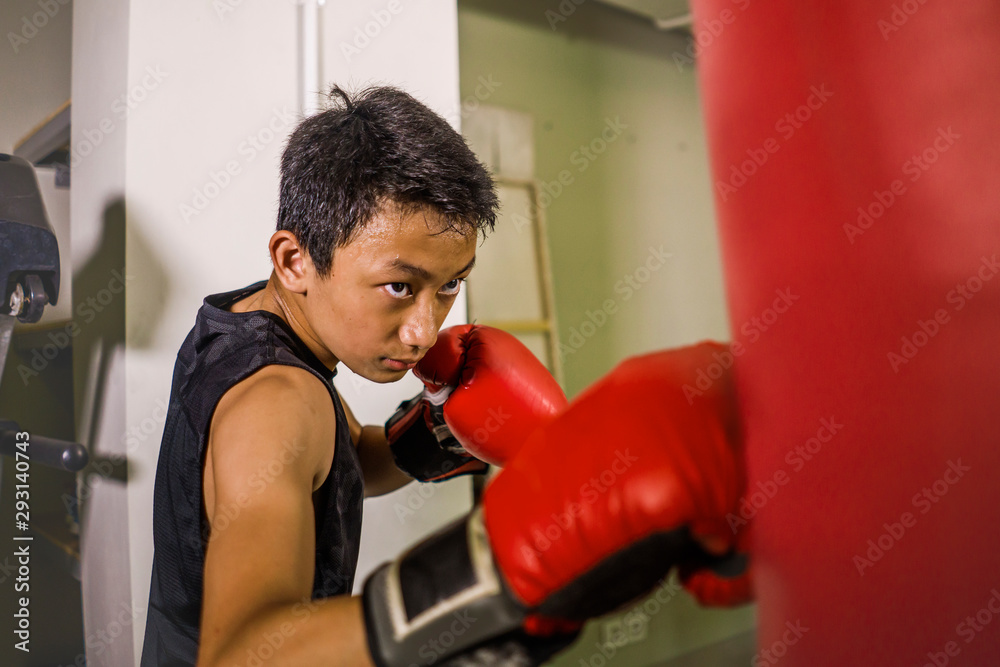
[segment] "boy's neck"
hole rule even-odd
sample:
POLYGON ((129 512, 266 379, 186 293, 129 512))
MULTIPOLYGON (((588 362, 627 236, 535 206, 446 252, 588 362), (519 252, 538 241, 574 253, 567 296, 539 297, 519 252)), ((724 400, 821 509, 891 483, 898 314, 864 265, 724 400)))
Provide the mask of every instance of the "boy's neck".
POLYGON ((285 290, 273 271, 264 288, 232 304, 229 310, 233 312, 245 312, 261 310, 273 313, 282 319, 325 366, 332 370, 339 361, 319 341, 313 333, 297 302, 296 295, 285 290))

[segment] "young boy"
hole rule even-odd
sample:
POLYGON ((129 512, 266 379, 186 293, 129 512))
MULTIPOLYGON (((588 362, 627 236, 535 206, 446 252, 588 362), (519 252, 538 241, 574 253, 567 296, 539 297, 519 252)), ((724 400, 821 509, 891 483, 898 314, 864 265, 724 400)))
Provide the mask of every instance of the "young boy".
POLYGON ((280 649, 281 664, 371 665, 359 600, 350 596, 358 553, 363 497, 387 493, 417 478, 432 479, 485 470, 486 465, 454 448, 439 451, 431 464, 439 470, 400 469, 382 426, 360 426, 331 384, 339 362, 372 382, 393 382, 403 377, 429 350, 473 266, 478 234, 494 227, 498 202, 490 175, 447 121, 404 92, 386 87, 368 89, 353 97, 334 87, 332 108, 304 120, 292 134, 282 157, 278 226, 268 245, 274 269, 268 281, 207 298, 178 354, 156 475, 154 499, 154 559, 142 665, 259 664, 280 649))
MULTIPOLYGON (((513 337, 487 328, 438 331, 474 264, 478 233, 493 228, 498 203, 490 177, 459 136, 445 121, 401 90, 374 87, 353 98, 335 88, 340 104, 301 123, 283 153, 278 228, 269 241, 273 270, 270 280, 207 298, 177 357, 154 492, 154 558, 142 665, 337 665, 397 667, 438 662, 449 665, 537 665, 574 640, 584 620, 609 612, 652 587, 675 564, 704 563, 686 531, 690 524, 713 554, 727 550, 733 538, 723 517, 736 503, 740 478, 729 431, 730 398, 722 383, 692 409, 682 390, 715 348, 624 363, 569 407, 553 378, 513 337), (370 575, 362 597, 351 597, 359 543, 363 497, 389 492, 412 480, 435 481, 487 469, 485 460, 504 465, 476 509, 370 575), (397 381, 419 361, 425 392, 402 405, 384 427, 359 425, 331 384, 338 362, 374 382, 397 381)), ((728 601, 746 589, 702 577, 699 594, 728 601)))

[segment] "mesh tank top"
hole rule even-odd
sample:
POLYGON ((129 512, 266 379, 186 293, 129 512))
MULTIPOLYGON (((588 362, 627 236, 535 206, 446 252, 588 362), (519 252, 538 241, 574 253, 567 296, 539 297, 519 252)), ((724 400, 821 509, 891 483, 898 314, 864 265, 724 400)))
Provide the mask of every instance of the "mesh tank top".
POLYGON ((202 471, 210 421, 218 401, 228 389, 267 364, 283 364, 307 369, 326 384, 336 415, 336 441, 332 467, 323 485, 312 494, 317 529, 313 599, 351 593, 360 545, 363 492, 361 469, 344 412, 332 382, 335 373, 324 366, 279 316, 266 311, 235 313, 226 310, 235 302, 265 287, 265 280, 239 290, 206 297, 194 325, 178 352, 155 478, 153 517, 154 552, 147 621, 141 663, 143 667, 155 665, 194 665, 197 654, 205 551, 209 527, 202 506, 202 471))

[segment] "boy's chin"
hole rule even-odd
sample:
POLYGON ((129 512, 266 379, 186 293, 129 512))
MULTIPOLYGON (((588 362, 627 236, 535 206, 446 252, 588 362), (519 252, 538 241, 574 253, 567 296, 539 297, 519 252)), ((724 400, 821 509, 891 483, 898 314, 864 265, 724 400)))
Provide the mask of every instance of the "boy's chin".
POLYGON ((346 364, 345 365, 355 374, 369 381, 381 384, 396 382, 401 379, 407 374, 408 370, 395 370, 384 367, 380 367, 376 364, 363 369, 356 369, 346 364))
POLYGON ((386 370, 381 372, 380 377, 373 377, 367 378, 374 382, 379 383, 390 383, 398 381, 406 375, 408 371, 405 370, 401 371, 386 370))

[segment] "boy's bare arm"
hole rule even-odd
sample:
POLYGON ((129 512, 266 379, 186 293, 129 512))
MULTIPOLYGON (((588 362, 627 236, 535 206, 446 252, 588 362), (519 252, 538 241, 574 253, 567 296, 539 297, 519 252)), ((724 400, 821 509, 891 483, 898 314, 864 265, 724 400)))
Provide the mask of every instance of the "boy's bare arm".
POLYGON ((400 488, 413 480, 396 466, 386 438, 384 425, 361 425, 354 416, 347 404, 341 400, 350 426, 352 438, 356 445, 365 481, 365 497, 379 496, 400 488))
POLYGON ((212 420, 204 474, 205 505, 212 530, 206 553, 203 602, 198 665, 240 665, 271 656, 274 665, 371 665, 359 599, 346 595, 311 602, 315 557, 315 530, 312 492, 322 484, 333 460, 336 424, 328 393, 320 381, 304 370, 285 366, 267 366, 231 389, 221 399, 212 420))

